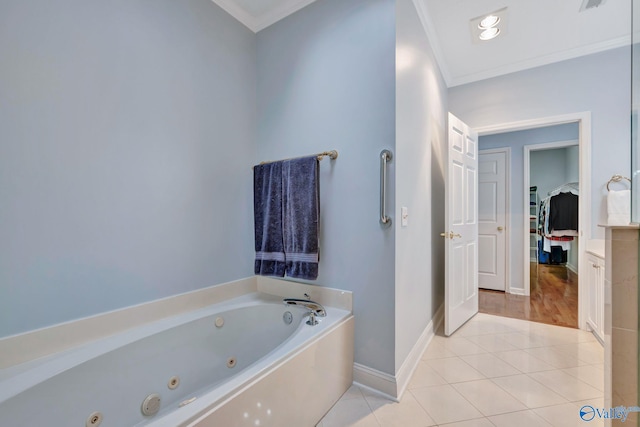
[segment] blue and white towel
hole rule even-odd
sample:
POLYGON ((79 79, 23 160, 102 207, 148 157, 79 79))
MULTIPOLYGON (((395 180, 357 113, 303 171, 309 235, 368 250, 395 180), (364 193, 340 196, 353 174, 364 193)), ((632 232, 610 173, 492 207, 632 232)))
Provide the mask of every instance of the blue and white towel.
POLYGON ((256 255, 254 267, 255 274, 273 276, 285 276, 309 280, 317 280, 319 257, 319 219, 320 215, 319 196, 319 162, 316 155, 307 157, 254 166, 254 205, 255 247, 256 255))
POLYGON ((283 228, 284 248, 286 260, 286 274, 290 277, 312 280, 317 279, 318 273, 319 251, 319 219, 320 215, 319 194, 319 162, 316 155, 284 161, 282 169, 283 183, 283 228))
POLYGON ((282 161, 261 165, 254 166, 254 217, 255 249, 256 255, 254 265, 254 274, 284 277, 286 265, 285 260, 282 219, 282 161))

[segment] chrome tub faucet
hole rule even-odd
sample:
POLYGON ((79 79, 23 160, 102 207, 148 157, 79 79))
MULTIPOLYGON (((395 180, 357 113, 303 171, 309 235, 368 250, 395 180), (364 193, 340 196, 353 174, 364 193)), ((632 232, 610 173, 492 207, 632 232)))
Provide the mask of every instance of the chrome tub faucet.
MULTIPOLYGON (((319 323, 315 316, 326 317, 326 311, 322 305, 309 299, 286 298, 282 301, 286 305, 294 305, 303 307, 309 309, 309 312, 305 315, 310 317, 305 324, 311 325, 315 325, 319 323)), ((307 294, 304 296, 308 298, 307 294)))

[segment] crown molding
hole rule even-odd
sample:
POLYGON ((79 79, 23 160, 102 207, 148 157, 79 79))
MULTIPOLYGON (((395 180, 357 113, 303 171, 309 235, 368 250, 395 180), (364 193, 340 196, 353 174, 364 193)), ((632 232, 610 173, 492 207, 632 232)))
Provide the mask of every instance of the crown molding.
POLYGON ((316 1, 317 0, 294 0, 286 1, 278 7, 260 16, 254 16, 248 13, 245 9, 241 7, 233 0, 211 0, 216 4, 248 28, 255 33, 260 31, 316 1))
POLYGON ((444 57, 439 38, 435 30, 435 26, 432 21, 424 1, 418 0, 412 0, 430 45, 435 57, 436 61, 447 87, 451 86, 452 77, 444 57))
POLYGON ((258 18, 255 32, 262 30, 288 16, 316 1, 317 0, 292 0, 285 3, 281 6, 258 18))
POLYGON ((249 14, 244 9, 239 6, 232 0, 211 0, 216 4, 245 26, 255 33, 258 26, 256 18, 249 14))

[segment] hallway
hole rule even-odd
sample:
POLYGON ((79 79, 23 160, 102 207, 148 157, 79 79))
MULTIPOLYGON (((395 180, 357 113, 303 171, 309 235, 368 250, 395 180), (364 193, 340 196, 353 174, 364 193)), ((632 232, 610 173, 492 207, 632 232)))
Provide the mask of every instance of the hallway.
POLYGON ((587 423, 580 420, 579 411, 582 405, 604 408, 603 395, 603 349, 590 332, 479 313, 449 338, 442 336, 440 331, 430 343, 400 403, 393 402, 356 386, 352 386, 317 426, 322 427, 420 427, 435 426, 466 427, 555 426, 562 427, 587 424, 602 427, 602 422, 597 418, 587 423))

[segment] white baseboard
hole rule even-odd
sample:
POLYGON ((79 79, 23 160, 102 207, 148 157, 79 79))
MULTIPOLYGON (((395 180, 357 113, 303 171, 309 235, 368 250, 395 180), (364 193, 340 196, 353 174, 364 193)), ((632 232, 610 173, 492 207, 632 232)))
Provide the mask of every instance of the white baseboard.
POLYGON ((409 383, 420 361, 423 354, 434 336, 436 331, 444 319, 444 303, 438 309, 416 343, 396 374, 398 396, 398 400, 401 398, 409 383))
POLYGON ((525 295, 525 293, 524 289, 520 288, 509 288, 508 293, 516 295, 525 295))
POLYGON ((373 391, 391 400, 398 402, 396 378, 392 375, 383 372, 358 363, 354 363, 354 368, 353 372, 354 384, 373 391))
POLYGON ((394 376, 366 366, 358 363, 354 363, 354 384, 382 395, 389 399, 399 402, 410 381, 410 380, 418 365, 424 352, 434 336, 436 331, 444 319, 444 303, 438 309, 432 319, 422 333, 416 343, 394 376))

